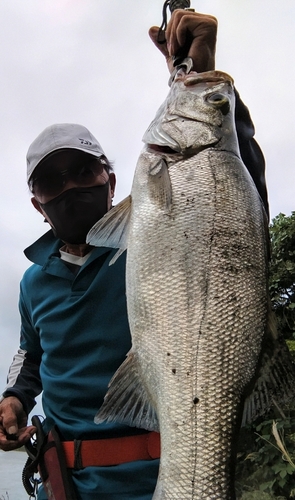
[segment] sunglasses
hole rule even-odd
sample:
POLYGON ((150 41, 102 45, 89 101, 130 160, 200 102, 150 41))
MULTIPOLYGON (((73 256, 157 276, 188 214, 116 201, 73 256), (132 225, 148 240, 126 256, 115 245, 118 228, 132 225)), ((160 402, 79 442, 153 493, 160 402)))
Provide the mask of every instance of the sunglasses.
POLYGON ((42 173, 42 175, 36 177, 32 177, 29 181, 29 188, 32 193, 37 196, 48 196, 57 197, 63 190, 68 182, 72 182, 79 186, 88 186, 92 184, 99 175, 101 175, 104 169, 108 170, 108 164, 107 160, 101 158, 92 160, 85 164, 72 166, 68 169, 62 170, 52 166, 47 172, 42 173))

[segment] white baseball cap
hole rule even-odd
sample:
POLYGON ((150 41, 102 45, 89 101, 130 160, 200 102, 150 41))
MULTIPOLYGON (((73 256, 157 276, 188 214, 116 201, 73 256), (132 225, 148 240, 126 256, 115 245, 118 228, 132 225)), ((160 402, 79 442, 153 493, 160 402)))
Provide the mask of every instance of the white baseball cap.
POLYGON ((27 155, 27 180, 29 180, 33 172, 39 163, 49 154, 60 149, 76 149, 92 155, 98 158, 105 155, 101 146, 97 140, 90 132, 87 128, 81 125, 64 123, 65 124, 55 124, 48 127, 42 132, 38 136, 29 147, 27 155))

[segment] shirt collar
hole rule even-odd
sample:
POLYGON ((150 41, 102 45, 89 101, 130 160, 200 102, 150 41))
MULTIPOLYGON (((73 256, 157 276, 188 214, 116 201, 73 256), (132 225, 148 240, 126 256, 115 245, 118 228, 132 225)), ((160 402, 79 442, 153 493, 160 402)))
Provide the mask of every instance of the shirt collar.
MULTIPOLYGON (((43 235, 36 241, 23 251, 25 255, 30 261, 43 267, 46 263, 51 257, 55 256, 59 258, 60 254, 59 250, 64 244, 61 240, 55 237, 53 232, 51 229, 43 235)), ((103 253, 108 252, 112 249, 104 247, 98 247, 94 248, 89 259, 87 260, 91 261, 103 254, 103 253)))

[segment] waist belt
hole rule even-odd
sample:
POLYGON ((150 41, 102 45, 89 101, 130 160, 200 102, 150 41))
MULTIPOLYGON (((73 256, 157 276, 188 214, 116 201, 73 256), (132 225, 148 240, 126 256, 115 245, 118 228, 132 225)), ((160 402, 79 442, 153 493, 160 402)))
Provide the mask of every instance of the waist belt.
POLYGON ((62 445, 65 456, 67 468, 79 469, 90 466, 110 466, 138 460, 152 460, 160 457, 160 434, 156 432, 148 432, 148 433, 132 436, 106 439, 92 440, 85 440, 63 441, 62 445))

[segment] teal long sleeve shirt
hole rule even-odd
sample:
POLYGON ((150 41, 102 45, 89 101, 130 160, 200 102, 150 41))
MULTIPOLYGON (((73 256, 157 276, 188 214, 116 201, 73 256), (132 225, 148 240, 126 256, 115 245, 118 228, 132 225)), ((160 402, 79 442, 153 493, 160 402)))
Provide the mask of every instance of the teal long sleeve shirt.
MULTIPOLYGON (((22 322, 20 347, 24 357, 3 395, 16 395, 29 411, 33 408, 35 396, 43 389, 42 402, 46 418, 45 427, 48 431, 53 425, 57 425, 64 440, 83 439, 94 439, 132 435, 147 431, 116 424, 94 424, 94 417, 103 400, 109 380, 123 361, 131 345, 126 306, 125 285, 125 255, 121 256, 113 266, 108 263, 116 251, 105 248, 95 248, 76 276, 59 257, 59 248, 63 245, 50 231, 25 251, 27 257, 35 263, 25 273, 21 283, 20 300, 19 304, 22 322)), ((112 467, 89 467, 72 473, 80 500, 127 499, 150 500, 155 487, 158 470, 158 460, 132 462, 112 467)), ((46 498, 41 490, 38 499, 46 498)))

